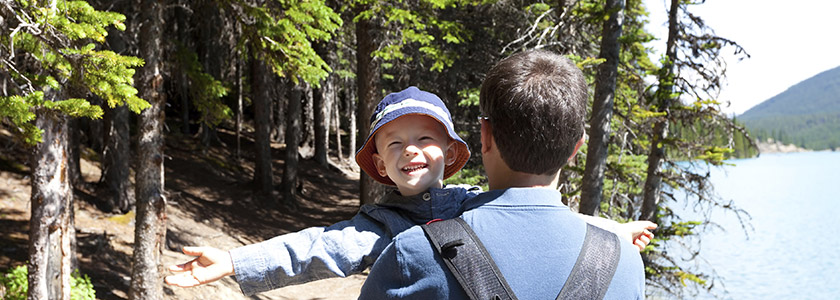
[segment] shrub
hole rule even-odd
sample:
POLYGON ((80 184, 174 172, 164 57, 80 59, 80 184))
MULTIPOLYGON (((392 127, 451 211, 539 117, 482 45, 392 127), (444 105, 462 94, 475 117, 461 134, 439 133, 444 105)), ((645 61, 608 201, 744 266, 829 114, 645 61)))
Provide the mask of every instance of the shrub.
MULTIPOLYGON (((3 300, 25 300, 27 296, 28 286, 27 278, 28 274, 27 268, 24 264, 9 270, 0 277, 0 284, 5 290, 5 295, 0 295, 3 296, 3 300)), ((78 269, 72 273, 70 281, 71 289, 71 300, 96 300, 95 291, 89 277, 85 274, 81 274, 78 269)))

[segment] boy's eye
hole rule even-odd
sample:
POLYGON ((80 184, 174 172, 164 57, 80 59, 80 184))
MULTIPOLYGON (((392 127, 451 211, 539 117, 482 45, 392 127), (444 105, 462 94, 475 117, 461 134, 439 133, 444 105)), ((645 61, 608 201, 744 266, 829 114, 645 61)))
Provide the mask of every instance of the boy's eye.
POLYGON ((424 136, 419 139, 421 140, 428 140, 433 139, 432 137, 428 136, 424 136))
POLYGON ((390 142, 387 146, 387 147, 398 146, 401 144, 399 141, 394 141, 390 142))

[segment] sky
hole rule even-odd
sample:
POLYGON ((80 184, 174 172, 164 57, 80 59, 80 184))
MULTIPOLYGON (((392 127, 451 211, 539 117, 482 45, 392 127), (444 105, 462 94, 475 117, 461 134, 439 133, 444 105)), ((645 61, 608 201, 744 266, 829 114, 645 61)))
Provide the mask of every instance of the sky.
MULTIPOLYGON (((740 114, 752 107, 784 91, 791 86, 827 70, 840 66, 840 1, 836 0, 707 0, 704 4, 691 6, 690 11, 702 18, 717 35, 734 41, 741 45, 751 57, 740 61, 732 57, 727 58, 727 83, 722 90, 718 100, 730 102, 730 106, 722 108, 726 114, 740 114)), ((666 9, 670 0, 643 0, 650 14, 650 22, 647 29, 659 39, 651 46, 657 49, 663 49, 667 35, 667 20, 666 9)))

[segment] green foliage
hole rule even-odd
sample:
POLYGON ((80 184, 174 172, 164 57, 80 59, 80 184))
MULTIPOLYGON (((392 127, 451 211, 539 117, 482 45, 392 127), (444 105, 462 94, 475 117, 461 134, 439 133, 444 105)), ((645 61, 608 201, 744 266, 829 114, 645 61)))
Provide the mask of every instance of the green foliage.
POLYGON ((9 270, 0 277, 0 285, 4 286, 6 290, 6 294, 2 300, 25 300, 27 295, 28 287, 27 272, 27 268, 24 264, 9 270))
POLYGON ((17 134, 28 144, 34 144, 41 141, 41 136, 43 131, 36 127, 33 122, 36 116, 34 112, 30 109, 33 104, 43 102, 44 94, 40 90, 32 93, 21 95, 13 95, 9 97, 4 97, 0 96, 0 117, 9 119, 11 123, 17 125, 18 129, 17 134))
POLYGON ((86 99, 72 98, 71 99, 52 101, 46 101, 42 103, 43 107, 63 112, 65 114, 71 117, 87 117, 95 119, 101 118, 103 112, 99 106, 91 105, 86 99))
POLYGON ((207 125, 212 127, 217 125, 224 120, 230 119, 233 115, 232 111, 221 99, 228 94, 229 90, 223 83, 204 71, 197 54, 179 45, 179 50, 176 54, 176 58, 184 71, 189 82, 189 95, 193 104, 201 114, 201 121, 207 125))
POLYGON ((590 57, 581 57, 578 55, 570 54, 565 56, 573 61, 580 69, 584 70, 592 68, 595 68, 606 60, 606 59, 590 57))
POLYGON ((81 274, 78 269, 73 272, 70 282, 71 288, 71 300, 95 300, 96 298, 94 287, 88 275, 86 274, 81 274))
POLYGON ((117 13, 96 11, 85 1, 66 1, 54 6, 44 6, 25 1, 12 1, 5 7, 18 17, 14 20, 10 20, 1 27, 0 44, 11 52, 8 60, 2 62, 3 70, 12 76, 10 96, 0 98, 4 105, 0 110, 0 118, 6 119, 17 128, 18 135, 30 145, 41 141, 41 130, 33 125, 36 110, 41 109, 50 109, 75 117, 101 118, 102 109, 81 98, 89 91, 101 97, 111 106, 124 104, 137 113, 148 106, 147 102, 137 97, 137 91, 133 86, 134 68, 141 66, 144 62, 137 58, 119 55, 107 50, 95 50, 96 46, 88 41, 103 42, 109 25, 124 31, 124 16, 117 13), (56 99, 47 99, 44 92, 48 90, 58 91, 56 99))
POLYGON ((70 39, 74 40, 91 39, 99 43, 103 43, 107 34, 106 26, 113 26, 119 30, 125 30, 125 16, 118 13, 97 11, 85 1, 67 1, 59 5, 60 11, 52 10, 43 10, 49 14, 53 14, 50 19, 51 23, 55 26, 57 30, 67 35, 70 39), (59 15, 64 13, 64 18, 59 15))
POLYGON ((299 78, 312 85, 319 86, 320 80, 326 77, 332 70, 314 50, 310 44, 314 41, 328 41, 342 24, 340 16, 329 7, 323 0, 313 1, 290 0, 280 1, 279 5, 267 4, 260 6, 254 6, 244 1, 232 1, 242 8, 250 20, 242 20, 243 37, 249 40, 253 51, 267 63, 278 76, 286 77, 298 84, 299 78))
POLYGON ((706 286, 706 280, 703 279, 696 275, 692 273, 682 271, 679 271, 675 272, 679 279, 681 284, 687 287, 686 280, 688 280, 702 286, 706 286))
POLYGON ((108 50, 97 51, 94 44, 89 44, 79 49, 68 49, 64 51, 80 57, 79 68, 78 72, 82 73, 83 85, 89 87, 90 91, 105 100, 110 107, 125 105, 134 112, 139 114, 144 109, 151 107, 149 103, 136 96, 138 91, 133 86, 133 77, 135 73, 135 68, 140 67, 144 64, 142 59, 134 57, 120 55, 108 50))
POLYGON ((477 5, 478 3, 462 0, 422 0, 414 5, 402 2, 373 2, 359 1, 354 5, 365 5, 366 9, 357 14, 353 20, 355 22, 377 18, 382 18, 385 27, 393 30, 387 30, 386 43, 372 54, 386 61, 400 60, 407 63, 412 62, 415 57, 406 54, 406 47, 414 44, 422 55, 418 58, 432 62, 428 70, 440 72, 444 69, 452 66, 459 56, 450 46, 458 44, 471 40, 472 34, 458 20, 447 20, 440 17, 440 12, 447 9, 454 9, 460 6, 477 5))
POLYGON ((102 112, 100 107, 92 105, 84 99, 73 98, 64 100, 50 101, 44 99, 44 93, 40 91, 35 92, 23 95, 15 95, 8 97, 0 97, 0 117, 4 117, 9 119, 11 123, 17 125, 19 135, 27 144, 34 144, 40 142, 42 131, 33 124, 36 115, 31 109, 37 107, 41 107, 58 111, 72 117, 78 117, 101 118, 102 112))
POLYGON ((458 92, 458 95, 461 100, 458 102, 458 106, 467 106, 465 107, 474 106, 479 106, 479 92, 480 92, 478 88, 468 88, 458 92))
MULTIPOLYGON (((5 286, 6 292, 3 300, 24 300, 27 298, 28 286, 28 271, 26 265, 22 265, 9 270, 0 277, 0 285, 5 286)), ((96 300, 95 291, 90 279, 86 274, 81 274, 78 269, 71 274, 70 283, 70 300, 96 300)))
POLYGON ((486 191, 489 189, 486 183, 487 182, 486 178, 482 175, 478 169, 473 169, 463 168, 448 179, 444 180, 444 184, 464 184, 472 186, 482 186, 482 190, 486 191))

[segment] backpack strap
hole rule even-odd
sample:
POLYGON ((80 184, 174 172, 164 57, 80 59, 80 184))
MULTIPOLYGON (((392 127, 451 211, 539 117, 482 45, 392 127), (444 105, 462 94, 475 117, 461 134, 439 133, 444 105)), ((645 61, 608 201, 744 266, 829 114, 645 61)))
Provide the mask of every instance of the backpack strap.
POLYGON ((620 246, 618 238, 615 234, 587 223, 587 230, 584 243, 575 265, 556 299, 560 300, 573 299, 603 299, 615 272, 620 258, 620 246))
MULTIPOLYGON (((471 299, 476 300, 492 299, 517 300, 515 295, 493 260, 469 225, 461 217, 442 221, 434 220, 421 226, 433 246, 443 259, 449 269, 471 299)), ((560 300, 583 299, 603 299, 614 275, 620 258, 620 246, 618 238, 615 234, 587 223, 587 229, 581 251, 570 274, 556 299, 560 300)))
POLYGON ((516 297, 486 249, 472 230, 461 218, 440 221, 434 220, 421 226, 433 246, 443 259, 449 269, 472 300, 516 300, 516 297))

